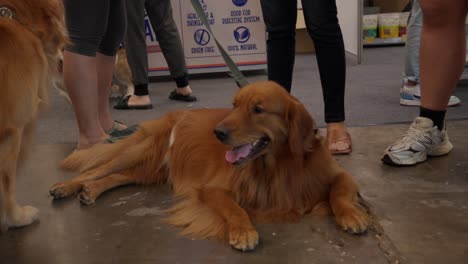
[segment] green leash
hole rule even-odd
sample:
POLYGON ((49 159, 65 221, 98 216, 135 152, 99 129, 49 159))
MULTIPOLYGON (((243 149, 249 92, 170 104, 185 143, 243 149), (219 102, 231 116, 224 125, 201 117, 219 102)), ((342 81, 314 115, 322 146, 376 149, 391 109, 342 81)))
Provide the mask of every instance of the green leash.
POLYGON ((235 63, 218 41, 213 33, 209 24, 207 18, 201 5, 199 0, 191 0, 192 5, 195 11, 202 22, 206 27, 209 32, 213 38, 225 62, 240 89, 241 88, 248 85, 249 83, 245 77, 241 72, 235 63))

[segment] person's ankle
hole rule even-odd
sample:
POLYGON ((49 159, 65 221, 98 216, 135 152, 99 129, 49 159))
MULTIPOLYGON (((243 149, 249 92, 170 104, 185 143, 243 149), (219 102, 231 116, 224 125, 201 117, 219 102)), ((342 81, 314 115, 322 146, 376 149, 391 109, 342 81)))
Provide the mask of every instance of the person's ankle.
POLYGON ((114 129, 121 130, 127 128, 127 126, 121 123, 117 122, 110 116, 108 116, 100 118, 100 123, 103 130, 105 134, 111 133, 110 132, 114 129))
POLYGON ((346 130, 346 126, 344 122, 343 121, 341 122, 333 122, 327 123, 327 129, 334 130, 346 130))

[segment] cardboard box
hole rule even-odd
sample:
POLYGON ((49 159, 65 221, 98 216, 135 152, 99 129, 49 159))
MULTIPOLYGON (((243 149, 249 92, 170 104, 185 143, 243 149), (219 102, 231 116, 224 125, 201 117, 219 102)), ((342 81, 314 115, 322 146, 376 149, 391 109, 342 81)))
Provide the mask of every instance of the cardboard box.
POLYGON ((303 11, 300 9, 298 9, 296 27, 296 53, 315 53, 315 51, 314 44, 307 31, 304 18, 303 11))

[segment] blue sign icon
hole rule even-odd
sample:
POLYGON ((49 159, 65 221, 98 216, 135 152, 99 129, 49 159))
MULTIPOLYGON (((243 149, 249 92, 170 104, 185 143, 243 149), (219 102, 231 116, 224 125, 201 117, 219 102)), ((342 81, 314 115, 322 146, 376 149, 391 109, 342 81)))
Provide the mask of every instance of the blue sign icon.
POLYGON ((250 32, 248 28, 242 26, 237 28, 236 28, 233 33, 234 33, 234 36, 237 42, 242 43, 243 43, 247 42, 250 38, 250 32))
POLYGON ((240 7, 244 6, 247 2, 249 0, 232 0, 233 4, 239 7, 240 7))
POLYGON ((204 46, 209 43, 211 38, 210 35, 208 31, 204 29, 200 29, 196 31, 195 30, 194 36, 194 40, 198 45, 203 46, 204 46))

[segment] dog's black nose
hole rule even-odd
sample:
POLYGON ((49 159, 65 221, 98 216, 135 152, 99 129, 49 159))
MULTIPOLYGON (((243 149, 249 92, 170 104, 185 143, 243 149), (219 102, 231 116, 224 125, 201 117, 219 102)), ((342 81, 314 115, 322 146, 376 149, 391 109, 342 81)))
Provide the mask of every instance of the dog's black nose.
POLYGON ((216 127, 214 130, 214 132, 216 136, 221 142, 225 142, 229 137, 229 130, 227 128, 220 126, 222 127, 216 127))

